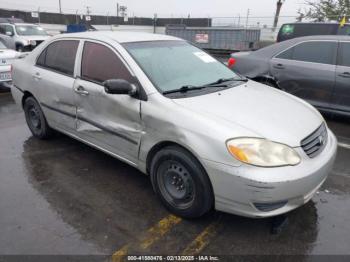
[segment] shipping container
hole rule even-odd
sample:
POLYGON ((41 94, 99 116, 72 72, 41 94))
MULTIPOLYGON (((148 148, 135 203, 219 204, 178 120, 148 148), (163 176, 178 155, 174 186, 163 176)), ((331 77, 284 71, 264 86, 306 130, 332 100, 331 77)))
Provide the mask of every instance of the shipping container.
POLYGON ((227 27, 187 27, 183 25, 166 25, 166 34, 180 38, 189 41, 203 49, 214 50, 244 51, 254 50, 258 48, 258 44, 260 40, 260 36, 261 32, 260 29, 250 29, 227 27))

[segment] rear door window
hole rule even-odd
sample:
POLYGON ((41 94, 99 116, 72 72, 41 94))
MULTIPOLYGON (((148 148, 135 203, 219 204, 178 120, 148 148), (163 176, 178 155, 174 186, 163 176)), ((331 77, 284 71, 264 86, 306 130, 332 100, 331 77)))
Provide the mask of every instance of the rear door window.
POLYGON ((5 30, 6 32, 4 33, 9 32, 13 34, 14 34, 14 31, 13 26, 9 25, 7 25, 5 26, 5 30))
POLYGON ((317 63, 334 65, 336 60, 337 42, 319 41, 311 41, 309 42, 305 42, 298 45, 293 48, 293 54, 292 59, 295 60, 300 61, 317 63))
POLYGON ((49 69, 71 76, 74 74, 74 70, 75 60, 79 43, 79 40, 60 40, 62 41, 57 41, 49 45, 41 54, 38 59, 36 65, 49 69))
POLYGON ((344 43, 340 43, 340 46, 338 58, 338 65, 343 66, 350 67, 350 42, 342 42, 344 43))
POLYGON ((6 34, 6 32, 5 25, 0 25, 0 34, 6 34))
POLYGON ((102 83, 107 80, 114 79, 123 79, 132 82, 133 78, 129 71, 123 63, 115 53, 109 48, 101 44, 90 42, 86 42, 84 45, 82 61, 81 72, 81 77, 86 80, 98 83, 102 83))

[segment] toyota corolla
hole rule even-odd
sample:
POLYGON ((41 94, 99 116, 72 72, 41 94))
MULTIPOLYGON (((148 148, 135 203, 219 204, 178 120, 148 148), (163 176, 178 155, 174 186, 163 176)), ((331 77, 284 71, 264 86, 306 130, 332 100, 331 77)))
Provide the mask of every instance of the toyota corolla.
POLYGON ((89 32, 56 36, 41 45, 25 58, 14 63, 12 93, 17 103, 23 107, 27 123, 34 136, 43 139, 49 138, 54 130, 64 133, 135 167, 150 177, 155 191, 164 205, 172 212, 183 217, 198 217, 213 209, 250 217, 268 217, 288 212, 308 202, 325 180, 331 169, 336 155, 337 140, 318 111, 308 104, 289 94, 247 79, 233 72, 210 55, 183 40, 169 36, 143 33, 111 32, 89 32))

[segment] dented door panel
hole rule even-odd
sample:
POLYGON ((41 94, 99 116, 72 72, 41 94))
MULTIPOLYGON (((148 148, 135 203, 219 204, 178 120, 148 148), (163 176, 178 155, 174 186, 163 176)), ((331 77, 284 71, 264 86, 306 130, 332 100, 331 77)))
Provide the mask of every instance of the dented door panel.
POLYGON ((127 95, 114 95, 106 94, 102 85, 79 79, 75 82, 74 90, 83 89, 87 92, 86 94, 75 92, 75 96, 77 108, 76 131, 81 137, 98 145, 119 156, 132 162, 136 163, 138 154, 138 150, 142 132, 142 128, 140 116, 140 101, 127 95))

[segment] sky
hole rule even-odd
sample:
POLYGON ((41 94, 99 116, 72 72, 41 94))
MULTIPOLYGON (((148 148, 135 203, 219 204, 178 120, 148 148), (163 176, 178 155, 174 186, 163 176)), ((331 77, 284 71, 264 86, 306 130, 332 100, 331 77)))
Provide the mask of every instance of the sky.
MULTIPOLYGON (((116 11, 117 1, 121 5, 127 6, 129 15, 152 17, 156 12, 159 17, 186 17, 190 14, 191 17, 228 17, 239 16, 243 17, 247 15, 247 10, 250 9, 249 13, 251 17, 258 17, 273 16, 276 8, 276 0, 186 0, 61 0, 63 12, 68 13, 75 13, 78 9, 78 13, 85 13, 87 5, 90 7, 93 14, 104 14, 115 15, 116 11)), ((0 0, 0 8, 16 9, 21 10, 36 10, 40 7, 40 11, 58 12, 59 0, 0 0)), ((304 0, 286 0, 281 12, 281 16, 296 16, 299 8, 303 8, 303 4, 304 0)))

